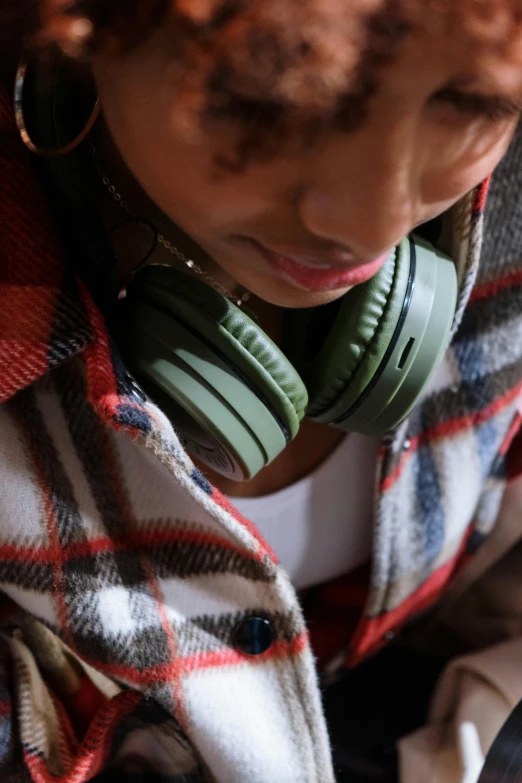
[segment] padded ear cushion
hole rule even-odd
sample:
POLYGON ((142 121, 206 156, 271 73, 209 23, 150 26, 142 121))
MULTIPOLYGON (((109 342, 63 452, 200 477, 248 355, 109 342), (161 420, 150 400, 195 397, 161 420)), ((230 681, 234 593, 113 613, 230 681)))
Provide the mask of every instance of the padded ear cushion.
POLYGON ((167 265, 150 265, 139 272, 128 286, 128 299, 137 298, 159 308, 180 320, 209 343, 223 356, 247 379, 258 394, 267 399, 284 424, 290 438, 295 437, 306 409, 308 398, 306 389, 300 377, 281 351, 247 315, 219 293, 200 280, 167 265))
POLYGON ((334 420, 337 400, 342 396, 345 410, 354 403, 369 383, 385 354, 399 319, 407 288, 410 261, 409 244, 407 239, 392 253, 377 274, 366 283, 352 288, 341 301, 309 312, 303 311, 290 317, 290 342, 286 351, 303 378, 308 389, 309 397, 308 415, 321 421, 329 422, 334 420), (307 350, 311 343, 320 346, 317 351, 307 350), (329 308, 334 315, 329 317, 329 308))

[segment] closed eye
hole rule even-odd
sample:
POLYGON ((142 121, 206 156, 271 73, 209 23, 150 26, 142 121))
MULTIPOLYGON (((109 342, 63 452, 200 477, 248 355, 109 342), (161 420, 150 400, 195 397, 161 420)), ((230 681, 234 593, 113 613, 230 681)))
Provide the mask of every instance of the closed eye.
POLYGON ((492 122, 508 119, 516 116, 522 111, 522 106, 514 101, 504 97, 463 91, 449 86, 431 96, 430 103, 441 103, 452 104, 458 111, 471 116, 482 117, 492 122))

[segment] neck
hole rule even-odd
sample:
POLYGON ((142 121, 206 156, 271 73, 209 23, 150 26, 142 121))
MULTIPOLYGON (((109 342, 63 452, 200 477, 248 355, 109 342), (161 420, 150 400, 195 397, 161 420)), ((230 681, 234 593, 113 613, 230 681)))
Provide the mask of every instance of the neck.
MULTIPOLYGON (((115 144, 105 122, 101 117, 91 135, 94 144, 96 160, 110 180, 116 191, 127 203, 135 214, 152 224, 158 233, 164 236, 186 259, 190 259, 220 287, 239 298, 244 292, 212 259, 155 204, 129 170, 115 144)), ((150 252, 153 236, 143 223, 132 221, 103 184, 100 177, 99 186, 93 196, 97 209, 110 235, 117 262, 117 276, 121 285, 150 252)), ((282 310, 252 295, 248 303, 248 310, 254 314, 261 327, 276 343, 280 343, 282 324, 282 310)), ((179 257, 158 244, 154 252, 148 259, 148 263, 160 263, 172 265, 198 277, 179 257)))
MULTIPOLYGON (((113 140, 105 123, 101 119, 91 135, 95 149, 95 159, 116 191, 129 206, 134 214, 153 226, 158 235, 162 236, 173 249, 169 251, 162 242, 158 244, 149 262, 173 265, 197 276, 184 261, 190 261, 215 282, 218 289, 224 289, 232 295, 240 297, 243 292, 232 279, 221 270, 197 243, 177 226, 152 200, 127 167, 113 140)), ((118 276, 122 283, 150 251, 153 236, 144 223, 131 220, 101 181, 100 176, 100 183, 93 196, 100 215, 110 233, 118 264, 118 276)))

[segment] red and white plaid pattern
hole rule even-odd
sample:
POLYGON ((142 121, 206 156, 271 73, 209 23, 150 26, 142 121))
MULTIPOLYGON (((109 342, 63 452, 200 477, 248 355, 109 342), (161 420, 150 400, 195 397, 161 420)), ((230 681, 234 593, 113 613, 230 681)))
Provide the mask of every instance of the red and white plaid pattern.
MULTIPOLYGON (((69 272, 26 152, 18 141, 5 96, 0 99, 0 211, 0 471, 0 585, 5 599, 0 623, 0 779, 83 783, 108 766, 185 776, 183 780, 254 783, 331 783, 333 774, 312 655, 296 595, 266 543, 193 466, 161 411, 136 397, 87 290, 69 272), (263 655, 248 657, 234 646, 234 630, 240 620, 258 615, 271 621, 275 641, 263 655), (92 703, 91 717, 80 727, 73 707, 86 692, 92 703)), ((516 403, 522 379, 522 352, 506 337, 521 326, 511 300, 521 277, 516 269, 507 283, 503 263, 478 273, 485 186, 467 199, 460 225, 461 298, 453 343, 430 392, 406 424, 383 444, 379 469, 373 573, 366 614, 347 654, 353 662, 379 647, 389 632, 435 600, 470 548, 491 529, 501 495, 507 446, 518 430, 516 403), (503 309, 480 309, 504 293, 503 309)))

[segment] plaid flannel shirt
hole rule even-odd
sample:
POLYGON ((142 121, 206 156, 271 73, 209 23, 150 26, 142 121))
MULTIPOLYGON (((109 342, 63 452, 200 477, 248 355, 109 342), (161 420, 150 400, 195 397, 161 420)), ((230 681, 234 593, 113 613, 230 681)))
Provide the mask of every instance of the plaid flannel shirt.
MULTIPOLYGON (((0 780, 83 783, 105 769, 148 770, 199 783, 331 783, 334 777, 313 660, 298 599, 273 553, 255 529, 194 468, 166 417, 136 389, 124 368, 86 288, 70 271, 29 157, 17 137, 8 100, 0 94, 0 587, 3 597, 0 619, 0 780), (262 654, 247 656, 237 644, 237 627, 258 616, 269 622, 274 640, 262 654), (92 714, 83 726, 70 720, 68 707, 81 697, 91 700, 92 714)), ((519 139, 493 180, 490 212, 485 216, 491 238, 481 252, 486 184, 462 201, 455 213, 456 257, 460 274, 460 291, 452 343, 427 394, 407 422, 383 442, 379 458, 375 507, 375 542, 369 597, 357 633, 338 661, 352 665, 385 644, 408 619, 434 603, 450 579, 493 528, 506 479, 508 447, 519 429, 518 399, 522 385, 522 319, 518 300, 522 274, 517 194, 515 167, 522 153, 519 139)))

